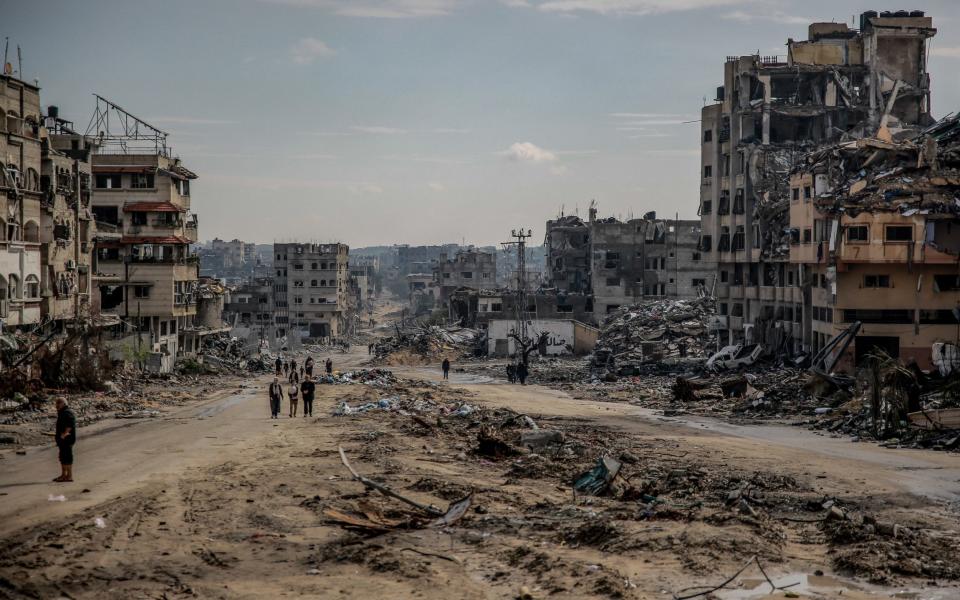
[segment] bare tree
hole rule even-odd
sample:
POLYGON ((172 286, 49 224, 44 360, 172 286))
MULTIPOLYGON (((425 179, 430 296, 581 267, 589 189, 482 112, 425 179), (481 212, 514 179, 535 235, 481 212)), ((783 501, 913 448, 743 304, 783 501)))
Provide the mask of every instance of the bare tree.
POLYGON ((542 344, 546 342, 549 337, 549 332, 542 332, 538 334, 536 338, 523 338, 515 332, 511 332, 508 337, 513 339, 517 344, 520 349, 522 364, 528 365, 528 356, 542 344))

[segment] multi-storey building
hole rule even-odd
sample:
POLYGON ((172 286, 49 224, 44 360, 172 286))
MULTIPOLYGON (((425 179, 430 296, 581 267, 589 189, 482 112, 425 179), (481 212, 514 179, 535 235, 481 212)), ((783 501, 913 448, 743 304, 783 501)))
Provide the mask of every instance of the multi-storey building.
MULTIPOLYGON (((701 188, 700 211, 703 233, 701 248, 708 261, 718 263, 716 294, 727 340, 764 343, 769 351, 797 352, 802 346, 803 298, 800 270, 790 258, 791 242, 812 243, 812 230, 793 230, 789 220, 792 189, 788 178, 801 157, 822 144, 874 134, 893 136, 898 130, 929 120, 929 79, 926 69, 926 40, 935 33, 930 18, 921 12, 863 13, 858 31, 839 23, 813 23, 806 41, 789 40, 787 57, 740 56, 726 59, 723 85, 717 89, 717 103, 703 107, 701 137, 701 188)), ((811 187, 800 187, 800 194, 813 194, 811 187)))
POLYGON ((568 292, 588 294, 591 292, 590 266, 590 229, 578 216, 568 215, 546 221, 546 229, 544 245, 546 249, 546 271, 550 286, 562 292, 568 292))
POLYGON ((445 302, 454 290, 462 288, 483 289, 488 290, 497 288, 497 269, 496 254, 491 252, 485 252, 470 248, 458 251, 449 259, 447 254, 441 254, 437 260, 432 265, 432 272, 434 281, 439 291, 439 301, 445 302))
POLYGON ((118 241, 97 243, 98 271, 111 278, 100 285, 100 311, 119 315, 125 323, 132 324, 141 337, 147 336, 150 349, 161 356, 159 368, 164 371, 172 367, 173 357, 199 350, 199 340, 194 329, 194 318, 197 313, 198 259, 190 250, 190 244, 197 241, 197 219, 191 212, 190 182, 198 177, 164 149, 157 152, 132 153, 98 153, 93 156, 94 193, 93 208, 98 228, 121 233, 118 241))
POLYGON ((323 244, 305 243, 275 243, 274 248, 274 320, 279 336, 317 339, 348 335, 354 309, 351 303, 348 245, 339 243, 323 244))
POLYGON ((594 300, 594 308, 598 321, 621 306, 646 298, 665 296, 669 297, 690 298, 706 293, 715 275, 715 266, 703 260, 699 247, 701 229, 700 220, 673 220, 657 219, 655 213, 649 213, 640 219, 632 219, 624 222, 612 218, 596 220, 596 209, 591 208, 589 222, 591 257, 588 271, 594 300))
POLYGON ((93 140, 74 131, 72 123, 59 118, 58 107, 50 106, 45 121, 45 126, 42 130, 42 155, 41 186, 44 191, 40 237, 43 271, 41 279, 42 313, 45 319, 64 322, 88 317, 98 309, 94 301, 99 292, 92 294, 93 254, 95 227, 91 210, 91 159, 94 148, 93 140))
POLYGON ((227 324, 234 327, 247 327, 253 329, 264 339, 269 339, 269 332, 273 331, 274 322, 273 307, 273 296, 274 278, 259 278, 240 285, 229 291, 225 300, 223 317, 227 324))
POLYGON ((41 118, 39 88, 9 75, 0 75, 0 188, 3 192, 5 209, 0 217, 0 319, 6 327, 40 323, 42 315, 41 281, 43 276, 42 261, 41 225, 43 218, 41 178, 41 118))

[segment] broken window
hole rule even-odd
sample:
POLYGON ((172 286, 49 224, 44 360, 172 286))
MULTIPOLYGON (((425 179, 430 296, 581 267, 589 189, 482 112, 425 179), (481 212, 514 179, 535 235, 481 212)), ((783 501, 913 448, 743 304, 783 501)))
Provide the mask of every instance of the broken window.
POLYGON ((798 201, 800 197, 800 189, 798 188, 792 188, 791 192, 792 196, 791 196, 793 201, 798 201))
POLYGON ((744 312, 742 303, 734 303, 732 309, 731 316, 738 317, 743 317, 744 312))
POLYGON ((904 226, 886 225, 886 235, 885 242, 910 242, 913 238, 913 230, 912 226, 904 226))
POLYGON ((103 223, 115 225, 119 224, 119 214, 118 207, 114 206, 94 206, 92 209, 95 220, 99 223, 103 223))
POLYGON ((804 192, 804 198, 808 200, 812 198, 812 187, 810 186, 804 186, 803 190, 804 192))
POLYGON ((134 189, 149 189, 154 187, 154 173, 134 173, 131 177, 131 187, 134 189))
POLYGON ((857 321, 864 323, 875 324, 891 323, 890 324, 913 324, 913 310, 909 309, 843 309, 843 321, 850 323, 857 321))
POLYGON ((864 275, 864 288, 890 288, 890 275, 864 275))
POLYGON ((706 143, 711 142, 713 138, 713 130, 711 129, 706 129, 703 133, 703 142, 706 143))
POLYGON ((953 274, 948 275, 934 275, 934 292, 952 291, 956 291, 960 290, 960 276, 953 274))
POLYGON ((121 186, 121 174, 97 174, 95 178, 95 187, 99 189, 119 189, 121 186))
POLYGON ((812 242, 812 228, 804 228, 803 231, 802 240, 804 244, 808 244, 812 242))
POLYGON ((701 204, 701 208, 700 213, 702 215, 707 215, 712 213, 712 200, 703 200, 701 204))
POLYGON ((134 286, 134 297, 140 299, 148 298, 150 290, 149 286, 141 285, 137 285, 139 286, 134 286))
POLYGON ((721 270, 720 273, 720 279, 721 283, 727 283, 729 279, 729 272, 725 270, 721 270))
POLYGON ((612 287, 616 287, 620 286, 620 282, 621 282, 620 278, 615 277, 613 278, 607 278, 606 281, 606 285, 612 287))
POLYGON ((726 303, 720 303, 719 309, 719 313, 722 315, 727 315, 729 312, 729 305, 726 303))
POLYGON ((693 252, 692 255, 692 260, 695 261, 700 261, 701 259, 701 253, 699 252, 693 252))
POLYGON ((700 241, 699 247, 701 251, 706 252, 710 252, 712 249, 712 235, 702 235, 700 241))
POLYGON ((473 277, 473 272, 472 272, 467 271, 462 273, 462 277, 466 279, 472 279, 473 277))
POLYGON ((136 226, 145 226, 147 223, 147 212, 132 212, 131 215, 131 225, 136 226))
POLYGON ((745 250, 745 235, 744 226, 740 225, 742 226, 738 226, 734 234, 732 242, 732 250, 734 251, 745 250))
POLYGON ((296 263, 293 265, 294 269, 295 270, 303 270, 303 263, 296 263))
POLYGON ((742 188, 738 188, 735 193, 734 203, 733 208, 733 214, 745 214, 745 208, 744 191, 742 188))
POLYGON ((717 214, 720 215, 725 215, 729 214, 730 210, 730 206, 729 193, 726 189, 720 192, 720 196, 717 214))
POLYGON ((952 310, 947 309, 927 310, 921 309, 920 311, 919 320, 920 324, 949 324, 954 325, 958 323, 958 322, 952 310))
POLYGON ((864 243, 869 241, 869 230, 867 225, 852 225, 847 227, 846 232, 846 238, 848 242, 855 243, 864 243))
POLYGON ((693 278, 691 281, 691 285, 694 287, 705 286, 706 282, 706 280, 701 278, 693 278))
POLYGON ((703 168, 703 178, 708 179, 712 178, 712 166, 710 165, 705 165, 703 168))

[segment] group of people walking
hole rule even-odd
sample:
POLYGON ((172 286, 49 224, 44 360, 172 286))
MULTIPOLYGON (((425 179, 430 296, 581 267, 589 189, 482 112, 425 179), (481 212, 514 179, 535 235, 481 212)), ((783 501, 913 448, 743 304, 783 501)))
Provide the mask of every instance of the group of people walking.
MULTIPOLYGON (((287 388, 286 395, 289 406, 289 417, 293 418, 297 416, 299 402, 301 397, 303 402, 303 417, 313 416, 312 412, 315 393, 315 384, 313 380, 314 362, 313 357, 308 357, 299 368, 293 357, 287 363, 279 355, 275 362, 275 380, 270 384, 268 393, 270 402, 271 418, 278 419, 284 397, 284 388, 280 381, 281 374, 287 378, 287 388)), ((331 375, 333 370, 333 361, 329 357, 325 362, 325 368, 327 375, 331 375)))
POLYGON ((528 366, 523 362, 518 363, 511 363, 506 366, 507 380, 508 378, 509 383, 516 383, 518 382, 524 386, 529 375, 528 366))

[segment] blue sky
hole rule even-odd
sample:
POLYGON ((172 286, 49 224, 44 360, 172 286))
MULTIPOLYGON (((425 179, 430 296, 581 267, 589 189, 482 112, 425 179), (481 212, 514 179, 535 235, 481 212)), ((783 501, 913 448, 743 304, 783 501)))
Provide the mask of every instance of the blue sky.
MULTIPOLYGON (((692 123, 721 80, 725 55, 784 53, 786 38, 804 39, 808 21, 846 21, 864 10, 916 8, 893 2, 734 0, 245 0, 88 1, 6 0, 0 7, 0 33, 22 47, 24 79, 41 81, 43 103, 59 105, 63 116, 85 128, 93 109, 93 91, 170 132, 173 149, 200 177, 192 189, 202 240, 217 237, 266 242, 293 239, 345 242, 349 244, 461 242, 487 244, 504 241, 512 227, 530 227, 541 240, 545 220, 563 211, 584 214, 591 199, 597 199, 601 215, 639 216, 650 210, 693 219, 698 202, 698 123, 692 123)), ((932 43, 933 108, 937 117, 960 108, 960 2, 935 0, 922 5, 940 31, 932 43)))

